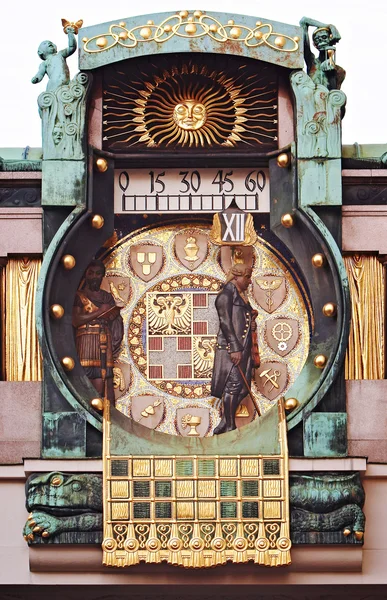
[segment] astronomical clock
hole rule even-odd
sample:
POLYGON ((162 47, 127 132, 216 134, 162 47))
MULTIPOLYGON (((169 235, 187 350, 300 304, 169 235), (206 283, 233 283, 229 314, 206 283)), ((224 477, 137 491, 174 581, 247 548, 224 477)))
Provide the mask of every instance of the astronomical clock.
MULTIPOLYGON (((44 358, 44 457, 103 457, 103 480, 99 479, 103 510, 95 536, 102 544, 104 565, 123 568, 142 562, 205 568, 230 562, 276 566, 290 564, 292 543, 312 543, 313 493, 303 479, 302 516, 297 511, 298 492, 291 502, 288 456, 340 455, 345 440, 345 401, 339 392, 348 326, 348 291, 334 219, 340 209, 340 128, 345 96, 339 89, 317 84, 304 70, 305 32, 299 27, 244 16, 184 11, 128 19, 79 30, 80 72, 73 81, 39 97, 46 142, 43 165, 46 250, 38 298, 40 335, 44 358)), ((319 535, 322 543, 343 543, 341 531, 324 538, 324 527, 319 535)), ((78 540, 90 541, 79 523, 78 540)), ((36 537, 29 543, 46 543, 36 537)))

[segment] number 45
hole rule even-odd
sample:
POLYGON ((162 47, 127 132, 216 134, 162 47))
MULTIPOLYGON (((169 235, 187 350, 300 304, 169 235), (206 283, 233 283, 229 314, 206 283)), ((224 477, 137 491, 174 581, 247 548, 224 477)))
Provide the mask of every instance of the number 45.
POLYGON ((214 184, 220 185, 219 186, 219 193, 225 192, 227 193, 232 192, 234 188, 234 184, 230 178, 228 177, 233 175, 233 171, 226 172, 224 178, 223 175, 223 170, 219 170, 216 175, 212 182, 214 184), (226 186, 228 186, 228 189, 226 189, 226 186))

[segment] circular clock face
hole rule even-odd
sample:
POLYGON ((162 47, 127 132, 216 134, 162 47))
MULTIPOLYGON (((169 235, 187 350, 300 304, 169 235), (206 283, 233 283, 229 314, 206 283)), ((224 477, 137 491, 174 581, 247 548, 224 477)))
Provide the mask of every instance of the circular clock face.
MULTIPOLYGON (((223 285, 232 260, 230 247, 221 248, 209 242, 209 226, 201 225, 172 225, 134 232, 116 244, 105 261, 106 275, 103 286, 114 295, 116 303, 120 305, 125 329, 121 350, 114 363, 114 381, 116 406, 122 413, 149 428, 172 435, 209 437, 219 422, 221 401, 211 395, 211 381, 219 323, 215 300, 223 285)), ((256 403, 263 415, 285 394, 300 373, 308 354, 310 334, 310 308, 305 291, 293 268, 275 248, 260 238, 256 246, 244 248, 239 259, 252 265, 252 282, 246 298, 257 312, 257 328, 261 365, 254 373, 251 390, 254 397, 247 396, 240 405, 236 417, 237 426, 242 427, 256 418, 256 403)))

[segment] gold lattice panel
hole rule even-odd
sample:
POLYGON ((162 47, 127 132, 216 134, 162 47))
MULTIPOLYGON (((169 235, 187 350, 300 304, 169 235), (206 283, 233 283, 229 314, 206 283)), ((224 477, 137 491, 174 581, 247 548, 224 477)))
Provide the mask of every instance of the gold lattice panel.
POLYGON ((289 509, 288 504, 288 467, 286 441, 286 424, 281 401, 278 405, 279 421, 279 435, 281 451, 280 455, 260 456, 242 455, 234 456, 189 455, 175 456, 110 456, 110 427, 107 409, 105 413, 104 507, 104 564, 111 566, 129 566, 142 561, 156 563, 164 561, 188 567, 209 567, 229 561, 238 562, 254 561, 255 563, 276 566, 290 563, 289 509))

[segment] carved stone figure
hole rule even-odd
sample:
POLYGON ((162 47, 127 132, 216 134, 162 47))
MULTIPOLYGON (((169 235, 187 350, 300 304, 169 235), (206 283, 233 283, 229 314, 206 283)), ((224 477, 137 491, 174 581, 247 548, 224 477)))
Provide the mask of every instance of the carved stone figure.
POLYGON ((217 338, 211 388, 212 395, 223 400, 223 413, 221 421, 214 431, 214 435, 220 434, 236 429, 235 416, 240 403, 249 392, 253 367, 252 348, 252 332, 256 327, 253 310, 245 294, 251 282, 252 269, 245 264, 237 263, 231 268, 224 287, 218 295, 215 304, 218 314, 220 327, 217 338))
POLYGON ((78 73, 72 81, 70 81, 70 73, 65 59, 74 53, 77 47, 75 35, 82 24, 82 20, 74 23, 62 19, 63 30, 68 36, 68 47, 59 51, 54 43, 47 40, 42 42, 38 49, 38 55, 43 61, 37 73, 31 80, 34 84, 39 83, 47 74, 48 80, 46 91, 39 95, 38 100, 39 111, 42 121, 43 155, 44 159, 72 159, 81 160, 85 158, 83 144, 86 110, 86 96, 90 77, 84 73, 78 73))
POLYGON ((69 539, 63 541, 75 542, 79 540, 79 532, 97 532, 88 539, 90 543, 100 541, 96 538, 102 530, 102 476, 92 474, 77 474, 71 475, 58 472, 53 472, 46 474, 34 474, 29 477, 26 483, 26 507, 30 514, 24 528, 23 533, 25 540, 29 543, 56 538, 61 534, 73 532, 69 539))
MULTIPOLYGON (((26 482, 26 508, 30 513, 23 532, 25 540, 30 544, 44 541, 58 543, 75 543, 79 542, 98 543, 102 542, 102 476, 90 473, 68 474, 58 472, 53 472, 46 474, 32 474, 26 482)), ((362 509, 365 496, 358 471, 346 473, 294 473, 290 475, 291 540, 295 543, 302 544, 319 543, 323 544, 340 543, 356 544, 362 542, 365 526, 365 517, 362 509)))
POLYGON ((120 312, 120 308, 116 306, 113 296, 108 292, 101 289, 102 280, 105 274, 105 266, 101 261, 93 260, 86 269, 84 285, 77 291, 73 311, 73 325, 76 330, 76 345, 81 364, 84 368, 87 376, 101 397, 106 397, 114 403, 113 368, 113 358, 119 351, 123 336, 123 322, 120 312))
POLYGON ((297 71, 290 76, 292 87, 296 99, 297 117, 297 137, 299 157, 304 158, 322 157, 341 158, 341 110, 346 101, 346 96, 341 90, 330 90, 326 87, 315 83, 304 71, 297 71))
POLYGON ((45 160, 50 159, 72 159, 81 160, 85 157, 84 148, 84 137, 86 110, 86 97, 89 85, 89 76, 85 73, 78 73, 71 82, 67 76, 66 83, 48 88, 38 98, 38 103, 42 120, 43 155, 45 160))
POLYGON ((57 47, 54 43, 48 40, 41 42, 38 49, 38 54, 43 62, 40 66, 36 75, 30 80, 34 84, 40 82, 46 74, 49 80, 47 86, 46 91, 54 91, 60 86, 69 83, 70 75, 68 67, 66 62, 66 58, 72 55, 77 50, 77 45, 75 35, 75 28, 69 25, 65 28, 65 32, 68 36, 68 47, 58 52, 57 47))
POLYGON ((329 473, 299 474, 295 473, 290 475, 290 495, 292 540, 301 543, 334 543, 341 542, 353 533, 355 538, 349 541, 362 541, 365 527, 365 517, 362 509, 365 497, 359 473, 353 472, 351 473, 329 473), (340 532, 340 536, 333 536, 332 532, 340 532))
POLYGON ((341 37, 335 26, 330 24, 328 25, 306 17, 302 17, 300 24, 304 31, 304 55, 308 74, 314 83, 322 85, 330 90, 339 90, 344 79, 346 74, 342 68, 335 64, 335 49, 334 44, 340 41, 341 37), (319 52, 318 57, 311 52, 308 29, 311 26, 316 28, 312 35, 313 43, 319 52))

